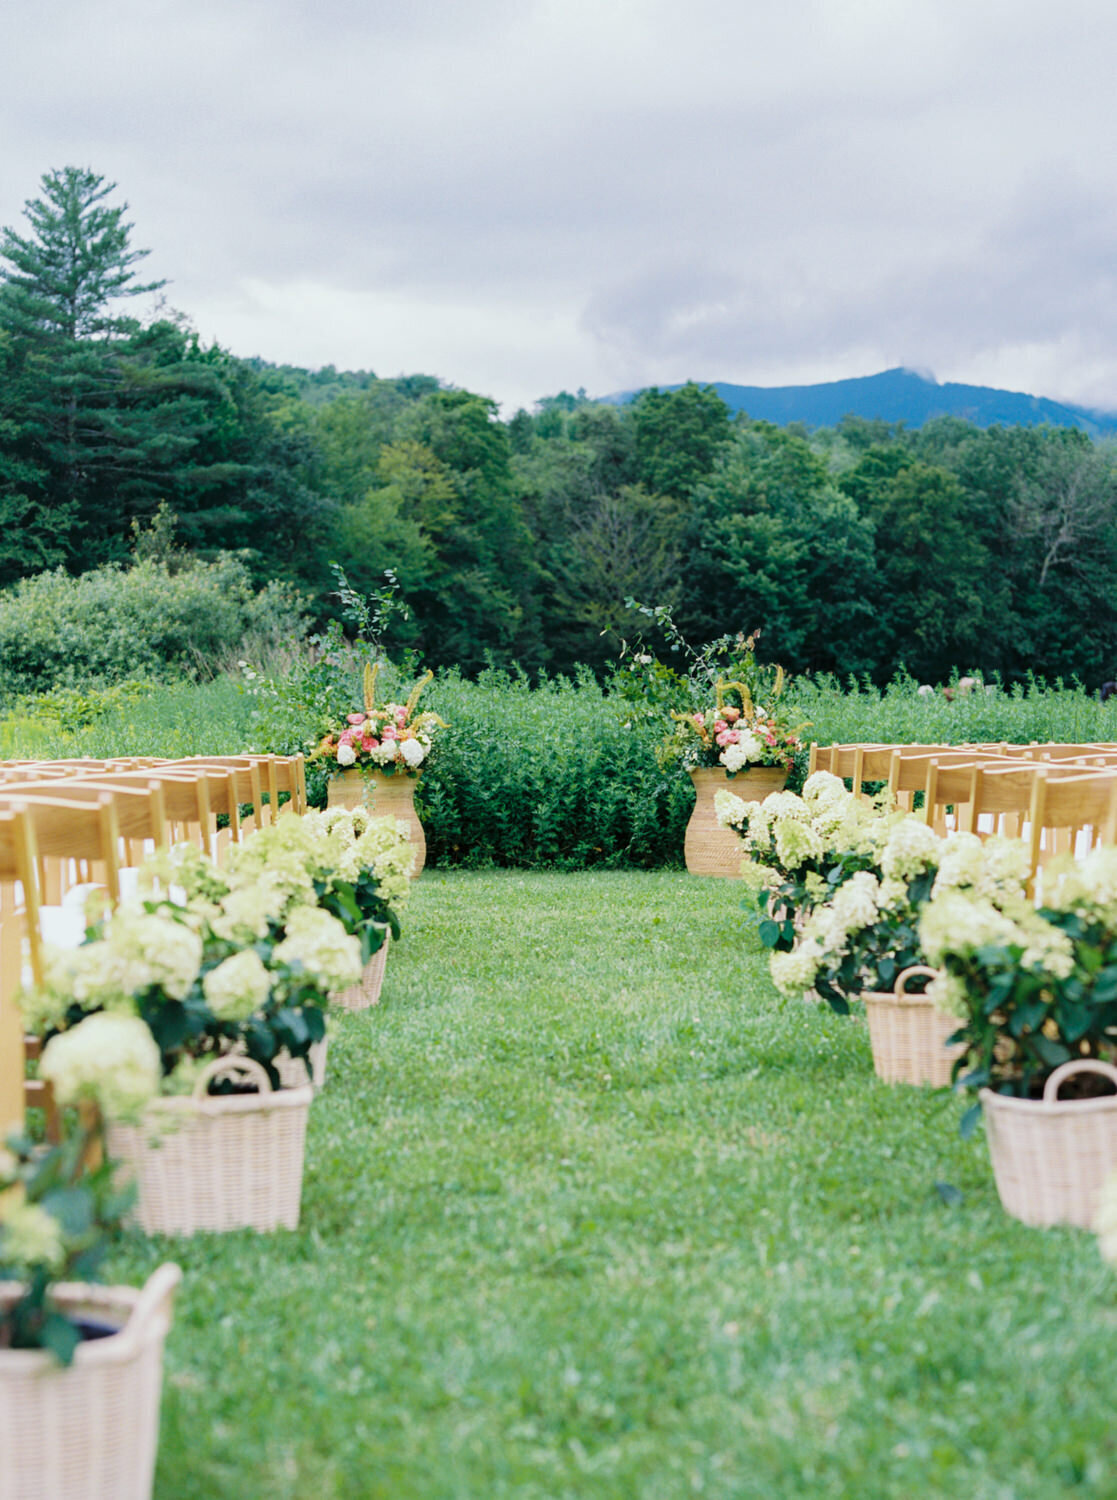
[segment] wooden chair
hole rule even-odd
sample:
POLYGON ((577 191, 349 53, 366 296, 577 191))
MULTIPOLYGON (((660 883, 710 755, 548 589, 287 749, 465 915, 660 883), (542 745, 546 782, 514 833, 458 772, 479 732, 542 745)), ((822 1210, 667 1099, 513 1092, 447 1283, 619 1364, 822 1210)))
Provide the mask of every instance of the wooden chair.
MULTIPOLYGON (((145 787, 113 785, 109 791, 95 781, 78 779, 24 784, 16 788, 0 786, 0 806, 26 800, 74 802, 98 805, 107 793, 115 803, 120 840, 118 867, 136 865, 145 853, 167 844, 165 800, 162 783, 152 778, 145 787)), ((92 882, 105 884, 104 870, 84 860, 49 860, 40 857, 39 888, 43 901, 58 902, 72 885, 92 882)))
POLYGON ((1035 782, 1029 813, 1029 854, 1031 875, 1029 890, 1033 890, 1037 874, 1056 854, 1082 852, 1102 844, 1112 846, 1117 840, 1117 771, 1102 771, 1084 775, 1055 776, 1041 766, 1035 782))
POLYGON ((25 1043, 16 997, 22 981, 23 936, 27 938, 33 979, 40 983, 43 975, 40 906, 39 872, 41 860, 81 859, 102 866, 111 902, 119 899, 117 853, 120 839, 114 799, 108 794, 99 799, 68 802, 58 797, 42 801, 13 799, 0 807, 0 887, 5 893, 4 916, 0 939, 0 1125, 22 1125, 26 1103, 48 1104, 40 1087, 27 1089, 25 1043))

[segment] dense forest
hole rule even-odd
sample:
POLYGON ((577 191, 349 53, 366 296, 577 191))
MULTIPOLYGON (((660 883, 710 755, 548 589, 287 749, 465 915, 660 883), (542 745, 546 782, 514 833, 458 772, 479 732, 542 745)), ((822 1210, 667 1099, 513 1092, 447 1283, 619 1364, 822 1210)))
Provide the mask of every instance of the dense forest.
POLYGON ((952 670, 1078 676, 1091 686, 1117 675, 1117 453, 1066 427, 988 427, 944 417, 917 430, 851 417, 817 432, 732 416, 711 386, 646 391, 621 408, 562 393, 502 421, 494 401, 423 375, 401 378, 274 366, 201 343, 184 317, 165 308, 137 318, 135 298, 157 299, 161 284, 144 280, 125 205, 111 205, 115 187, 90 171, 69 168, 45 174, 24 226, 0 236, 0 586, 59 567, 76 575, 110 563, 126 566, 163 505, 174 515, 178 565, 236 552, 256 586, 276 579, 299 586, 320 618, 336 610, 330 561, 340 562, 355 590, 373 593, 392 569, 409 612, 392 616, 388 645, 472 673, 489 662, 552 674, 582 662, 599 670, 647 619, 625 608, 626 597, 667 608, 690 639, 761 629, 763 654, 796 670, 889 678, 902 665, 922 680, 944 680, 952 670))

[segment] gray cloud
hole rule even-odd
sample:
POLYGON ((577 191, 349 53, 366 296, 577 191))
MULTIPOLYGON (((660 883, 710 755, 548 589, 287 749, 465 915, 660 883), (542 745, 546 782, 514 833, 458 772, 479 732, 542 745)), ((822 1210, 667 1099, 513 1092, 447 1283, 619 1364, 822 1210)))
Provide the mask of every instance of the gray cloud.
POLYGON ((954 379, 980 378, 1117 407, 1117 290, 1111 268, 1117 164, 1109 103, 1117 14, 1098 0, 1072 0, 1055 14, 1037 0, 787 0, 695 0, 685 9, 665 0, 408 0, 236 0, 9 0, 0 66, 0 222, 14 224, 46 168, 80 161, 118 181, 155 274, 171 277, 170 300, 226 346, 297 362, 364 363, 384 372, 420 368, 513 402, 579 384, 596 390, 690 377, 746 380, 838 378, 904 360, 954 379))

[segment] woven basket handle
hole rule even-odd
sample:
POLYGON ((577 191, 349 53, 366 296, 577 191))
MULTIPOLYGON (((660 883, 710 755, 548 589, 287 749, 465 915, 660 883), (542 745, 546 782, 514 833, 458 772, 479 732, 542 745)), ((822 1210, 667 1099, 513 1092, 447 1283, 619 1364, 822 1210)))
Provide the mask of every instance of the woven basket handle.
POLYGON ((163 1318, 169 1327, 172 1297, 182 1279, 182 1272, 179 1266, 171 1261, 159 1266, 146 1281, 126 1323, 120 1331, 120 1335, 129 1345, 137 1345, 143 1338, 149 1323, 156 1318, 163 1318))
POLYGON ((934 978, 939 977, 940 971, 926 965, 913 965, 904 970, 897 978, 895 982, 895 993, 898 997, 906 995, 908 982, 913 979, 923 976, 934 978))
POLYGON ((1117 1088, 1117 1067, 1098 1059, 1083 1058, 1071 1060, 1057 1067, 1046 1080, 1043 1096, 1043 1103, 1056 1102, 1059 1089, 1065 1080, 1076 1073, 1085 1072, 1096 1074, 1106 1078, 1117 1088))
POLYGON ((210 1081, 218 1077, 229 1077, 235 1081, 254 1084, 259 1092, 263 1094, 272 1092, 272 1085, 265 1069, 256 1061, 246 1056, 226 1054, 213 1059, 201 1071, 195 1081, 192 1093, 195 1099, 203 1099, 206 1095, 210 1081))

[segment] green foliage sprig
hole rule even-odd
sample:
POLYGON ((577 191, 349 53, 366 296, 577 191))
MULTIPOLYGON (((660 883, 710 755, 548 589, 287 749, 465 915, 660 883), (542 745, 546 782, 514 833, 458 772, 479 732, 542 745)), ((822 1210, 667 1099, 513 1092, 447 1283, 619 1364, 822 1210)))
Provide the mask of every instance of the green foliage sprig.
POLYGON ((0 1349, 46 1349, 63 1365, 69 1364, 81 1339, 80 1330, 52 1303, 51 1287, 59 1281, 94 1279, 135 1198, 135 1184, 117 1188, 112 1163, 102 1158, 96 1166, 89 1166, 91 1154, 100 1143, 100 1124, 71 1119, 60 1143, 43 1148, 24 1136, 12 1136, 0 1151, 0 1279, 18 1282, 23 1289, 14 1296, 0 1298, 0 1349))

